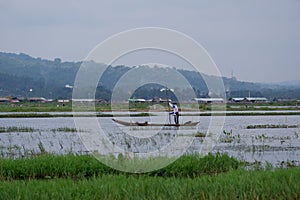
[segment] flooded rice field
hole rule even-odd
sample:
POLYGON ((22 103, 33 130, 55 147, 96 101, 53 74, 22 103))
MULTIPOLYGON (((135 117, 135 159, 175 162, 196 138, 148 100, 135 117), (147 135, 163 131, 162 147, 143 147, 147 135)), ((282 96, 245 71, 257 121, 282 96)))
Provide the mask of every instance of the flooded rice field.
MULTIPOLYGON (((185 116, 181 118, 182 123, 188 121, 200 121, 199 125, 195 127, 153 127, 149 126, 141 127, 119 125, 112 121, 112 118, 108 117, 97 118, 85 117, 80 118, 81 125, 78 125, 78 121, 71 117, 39 118, 0 118, 0 157, 7 157, 14 158, 30 156, 45 152, 57 154, 87 154, 100 149, 99 153, 106 154, 110 153, 117 155, 121 153, 144 154, 151 152, 157 152, 151 155, 163 155, 159 153, 167 149, 168 154, 162 154, 169 156, 181 154, 204 153, 204 144, 212 144, 210 151, 226 153, 244 161, 253 162, 260 162, 264 163, 268 162, 274 165, 278 165, 289 162, 300 166, 300 115, 278 115, 276 116, 226 116, 224 123, 217 125, 222 127, 218 133, 213 132, 211 121, 212 117, 208 116, 185 116), (97 141, 95 130, 95 124, 89 124, 96 119, 98 122, 97 127, 105 137, 101 137, 101 141, 97 141), (212 135, 217 136, 217 139, 211 143, 205 143, 212 135), (109 143, 115 148, 109 149, 104 149, 100 146, 109 143)), ((135 122, 136 121, 143 122, 148 121, 152 123, 168 123, 169 119, 165 114, 162 113, 157 116, 147 117, 118 117, 119 120, 135 122)), ((220 118, 219 122, 223 122, 219 115, 216 119, 220 118)))

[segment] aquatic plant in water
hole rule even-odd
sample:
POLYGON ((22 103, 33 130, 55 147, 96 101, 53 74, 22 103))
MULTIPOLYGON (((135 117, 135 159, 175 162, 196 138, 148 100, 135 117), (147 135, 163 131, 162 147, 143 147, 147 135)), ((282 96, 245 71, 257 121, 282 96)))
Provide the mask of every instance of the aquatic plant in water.
POLYGON ((14 126, 10 126, 8 127, 0 127, 0 133, 4 133, 17 132, 33 132, 37 130, 31 127, 20 127, 14 126))
POLYGON ((298 126, 296 125, 279 124, 275 125, 277 124, 275 124, 260 124, 256 125, 249 125, 245 128, 248 129, 260 129, 275 128, 298 128, 298 126))

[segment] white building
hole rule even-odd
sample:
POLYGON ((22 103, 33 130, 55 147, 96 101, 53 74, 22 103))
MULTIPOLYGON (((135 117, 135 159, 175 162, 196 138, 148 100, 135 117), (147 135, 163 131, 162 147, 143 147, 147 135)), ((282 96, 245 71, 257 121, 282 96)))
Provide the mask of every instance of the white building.
POLYGON ((226 101, 222 98, 194 98, 193 100, 198 102, 201 103, 223 103, 226 101))
POLYGON ((266 102, 268 101, 267 98, 261 97, 247 97, 243 98, 232 98, 233 103, 234 102, 238 102, 236 103, 241 102, 250 102, 254 103, 261 102, 266 102))

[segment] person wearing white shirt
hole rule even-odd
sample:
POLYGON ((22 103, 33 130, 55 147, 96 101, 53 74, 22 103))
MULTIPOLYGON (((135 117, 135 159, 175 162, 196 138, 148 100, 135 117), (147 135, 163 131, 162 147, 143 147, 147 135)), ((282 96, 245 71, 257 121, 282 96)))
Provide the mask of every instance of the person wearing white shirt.
POLYGON ((174 116, 174 120, 175 124, 179 124, 179 112, 178 107, 176 102, 172 103, 169 102, 170 107, 173 108, 173 111, 169 113, 169 114, 174 116))

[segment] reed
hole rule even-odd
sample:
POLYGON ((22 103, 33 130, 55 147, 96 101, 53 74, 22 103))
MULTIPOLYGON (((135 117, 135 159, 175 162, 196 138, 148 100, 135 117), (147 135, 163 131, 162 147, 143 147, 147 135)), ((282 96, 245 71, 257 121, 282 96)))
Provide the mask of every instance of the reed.
POLYGON ((248 170, 244 169, 244 164, 226 155, 218 154, 214 155, 210 154, 204 157, 197 155, 183 156, 170 165, 162 169, 144 174, 133 174, 117 171, 101 163, 94 158, 88 155, 82 156, 71 155, 58 156, 46 154, 42 154, 34 157, 23 159, 0 159, 0 199, 300 199, 300 172, 299 168, 294 165, 286 165, 282 168, 275 169, 271 167, 267 168, 259 168, 248 170))
POLYGON ((260 129, 275 128, 296 128, 299 126, 295 125, 279 124, 261 124, 257 125, 249 125, 245 128, 250 129, 260 129))
POLYGON ((81 130, 77 130, 76 128, 64 127, 60 127, 62 128, 51 129, 52 132, 57 132, 55 131, 62 132, 84 132, 81 130))
POLYGON ((17 132, 32 132, 37 131, 34 128, 30 127, 23 127, 12 126, 8 127, 0 127, 0 133, 4 133, 17 132))
POLYGON ((290 169, 279 169, 272 171, 255 171, 237 170, 215 176, 205 176, 193 178, 182 178, 172 177, 166 178, 157 176, 115 175, 108 175, 96 176, 89 179, 80 179, 75 180, 70 178, 62 179, 40 180, 28 180, 6 181, 1 183, 1 188, 0 199, 300 199, 300 186, 299 182, 300 174, 300 170, 296 168, 290 169))
POLYGON ((133 117, 137 117, 154 116, 153 114, 144 112, 133 114, 125 114, 127 113, 121 114, 102 114, 104 113, 96 114, 76 114, 76 112, 73 116, 73 114, 54 114, 56 113, 50 114, 52 112, 46 113, 40 113, 36 112, 38 113, 14 113, 0 114, 0 118, 43 118, 62 117, 123 117, 128 116, 133 117))
MULTIPOLYGON (((104 165, 93 157, 88 155, 84 155, 78 156, 70 154, 71 155, 58 156, 42 153, 42 154, 27 158, 21 159, 0 159, 0 180, 31 179, 58 178, 79 178, 97 176, 107 174, 126 174, 125 172, 121 172, 104 165)), ((201 176, 207 174, 215 174, 229 171, 237 168, 242 165, 239 161, 226 155, 216 154, 217 155, 210 154, 202 158, 198 155, 187 155, 183 156, 168 166, 164 168, 151 172, 147 173, 147 175, 169 177, 173 176, 188 177, 192 177, 201 176)), ((163 158, 159 158, 161 162, 163 162, 163 158)), ((125 159, 120 157, 118 159, 120 160, 125 159)), ((43 149, 42 145, 40 148, 43 149)))

